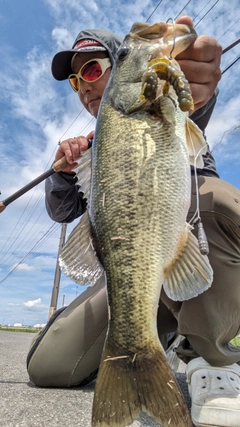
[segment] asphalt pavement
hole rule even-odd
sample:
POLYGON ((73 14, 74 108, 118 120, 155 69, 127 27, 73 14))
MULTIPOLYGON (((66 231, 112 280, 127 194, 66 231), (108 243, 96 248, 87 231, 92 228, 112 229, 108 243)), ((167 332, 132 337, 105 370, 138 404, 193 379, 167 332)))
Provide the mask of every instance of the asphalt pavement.
MULTIPOLYGON (((29 347, 34 335, 30 333, 0 331, 0 426, 3 427, 72 427, 78 426, 83 427, 91 427, 91 412, 95 382, 83 387, 76 387, 69 389, 54 388, 50 389, 39 388, 35 386, 29 380, 26 368, 26 358, 29 347)), ((187 389, 184 364, 180 363, 177 369, 176 376, 189 408, 190 401, 187 389)), ((138 420, 134 421, 131 427, 158 427, 160 426, 145 414, 141 413, 138 420)))

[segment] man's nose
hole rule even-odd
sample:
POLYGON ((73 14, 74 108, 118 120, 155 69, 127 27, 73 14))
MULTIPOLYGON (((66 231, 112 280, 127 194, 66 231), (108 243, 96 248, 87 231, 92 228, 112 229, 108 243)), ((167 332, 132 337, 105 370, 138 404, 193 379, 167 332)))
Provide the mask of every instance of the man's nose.
POLYGON ((80 91, 83 94, 92 90, 92 86, 90 82, 87 82, 83 80, 81 80, 80 91))

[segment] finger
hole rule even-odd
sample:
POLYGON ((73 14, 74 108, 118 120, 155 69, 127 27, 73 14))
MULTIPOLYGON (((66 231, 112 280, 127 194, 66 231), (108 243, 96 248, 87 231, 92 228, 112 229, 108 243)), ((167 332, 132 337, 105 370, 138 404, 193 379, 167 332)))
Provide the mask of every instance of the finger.
POLYGON ((190 85, 191 87, 192 96, 194 101, 194 110, 196 110, 200 108, 206 104, 207 100, 208 100, 212 97, 214 93, 215 85, 208 84, 210 85, 202 84, 194 84, 194 83, 190 85))
POLYGON ((75 142, 78 146, 78 151, 79 149, 78 153, 76 150, 77 154, 77 157, 75 157, 75 159, 80 156, 82 153, 88 149, 88 135, 87 137, 81 136, 77 137, 76 136, 75 142))
POLYGON ((175 22, 177 23, 175 24, 182 24, 187 25, 191 27, 195 26, 193 24, 193 23, 192 19, 187 15, 183 15, 183 16, 178 17, 175 22))
POLYGON ((205 35, 201 35, 186 49, 178 55, 176 56, 176 60, 183 59, 189 59, 198 62, 208 62, 215 61, 219 65, 222 52, 222 48, 220 44, 213 38, 205 35))
POLYGON ((213 83, 217 84, 221 77, 220 67, 217 66, 214 61, 210 63, 203 62, 199 63, 195 61, 185 60, 178 60, 180 67, 189 83, 197 83, 201 84, 213 82, 213 83))
POLYGON ((62 142, 56 155, 56 159, 65 155, 66 159, 69 164, 73 164, 74 161, 79 152, 79 150, 77 141, 74 140, 76 139, 70 139, 62 142))

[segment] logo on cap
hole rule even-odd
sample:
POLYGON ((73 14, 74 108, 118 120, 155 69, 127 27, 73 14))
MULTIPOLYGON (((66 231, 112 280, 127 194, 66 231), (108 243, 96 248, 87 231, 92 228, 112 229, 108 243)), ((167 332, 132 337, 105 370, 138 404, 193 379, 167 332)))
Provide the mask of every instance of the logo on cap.
POLYGON ((90 48, 99 47, 105 50, 105 48, 98 42, 94 40, 90 39, 84 39, 77 42, 73 49, 76 50, 81 50, 83 48, 90 48))

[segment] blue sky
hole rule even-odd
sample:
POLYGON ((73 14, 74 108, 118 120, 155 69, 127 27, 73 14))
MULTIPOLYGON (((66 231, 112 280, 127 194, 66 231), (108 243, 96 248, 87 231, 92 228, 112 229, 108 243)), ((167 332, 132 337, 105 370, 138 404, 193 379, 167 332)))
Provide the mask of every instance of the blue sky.
MULTIPOLYGON (((0 0, 0 112, 0 135, 1 157, 0 180, 0 201, 5 199, 47 169, 53 161, 58 141, 81 134, 86 134, 94 129, 95 122, 87 113, 83 112, 77 97, 70 89, 68 82, 56 82, 51 74, 51 61, 54 54, 61 50, 70 48, 78 32, 85 28, 107 28, 124 37, 135 21, 145 22, 159 3, 158 1, 114 1, 107 0, 80 2, 76 0, 0 0)), ((7 207, 0 215, 0 323, 10 324, 19 323, 28 325, 41 324, 47 322, 55 270, 61 226, 50 220, 46 213, 44 203, 44 188, 41 184, 7 207)), ((240 188, 240 151, 239 147, 240 129, 240 61, 239 61, 224 74, 219 84, 220 93, 216 107, 207 131, 208 141, 213 151, 221 178, 240 188)), ((189 14, 194 20, 198 34, 206 34, 217 38, 224 48, 240 36, 240 21, 239 0, 229 2, 210 0, 175 1, 162 0, 150 19, 150 23, 175 18, 187 4, 182 13, 189 14), (211 12, 204 16, 212 6, 211 12)), ((59 294, 58 307, 71 302, 82 290, 62 274, 59 294)), ((222 71, 240 54, 240 44, 222 57, 222 71)), ((68 234, 77 221, 66 229, 68 234)))

